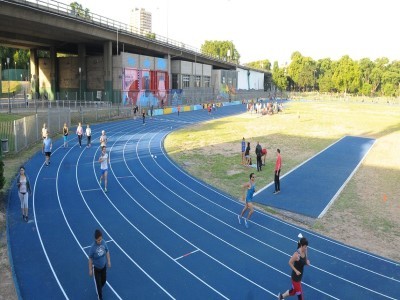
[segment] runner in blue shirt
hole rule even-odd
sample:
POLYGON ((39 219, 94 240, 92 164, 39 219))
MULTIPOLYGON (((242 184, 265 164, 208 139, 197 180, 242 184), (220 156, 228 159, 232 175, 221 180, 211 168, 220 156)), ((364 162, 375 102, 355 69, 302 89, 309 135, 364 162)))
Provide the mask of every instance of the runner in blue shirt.
POLYGON ((50 137, 49 136, 49 132, 46 132, 46 135, 43 141, 42 153, 46 154, 45 155, 45 166, 48 166, 50 163, 50 159, 52 148, 52 141, 50 137))
POLYGON ((248 176, 250 177, 250 181, 245 183, 242 187, 243 189, 243 193, 242 200, 245 201, 245 205, 240 215, 238 215, 238 221, 240 225, 241 223, 241 219, 242 219, 245 212, 249 209, 249 212, 247 216, 247 219, 244 219, 244 222, 247 229, 249 227, 248 222, 250 218, 254 211, 253 204, 252 205, 253 194, 255 193, 256 189, 255 181, 255 177, 254 173, 252 173, 248 176))

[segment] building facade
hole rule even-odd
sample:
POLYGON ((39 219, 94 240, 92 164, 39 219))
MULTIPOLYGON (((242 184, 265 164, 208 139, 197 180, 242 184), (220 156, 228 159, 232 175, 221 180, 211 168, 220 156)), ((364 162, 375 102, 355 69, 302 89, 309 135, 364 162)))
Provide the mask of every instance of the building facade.
POLYGON ((152 16, 151 12, 146 11, 144 8, 134 8, 131 12, 130 22, 131 30, 132 32, 136 32, 141 34, 145 34, 153 32, 152 31, 152 16))

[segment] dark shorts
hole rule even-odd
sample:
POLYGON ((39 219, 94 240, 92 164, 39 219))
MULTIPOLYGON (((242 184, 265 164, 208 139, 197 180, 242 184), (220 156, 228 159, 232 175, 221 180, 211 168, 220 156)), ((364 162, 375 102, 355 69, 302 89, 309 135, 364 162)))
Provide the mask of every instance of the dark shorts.
POLYGON ((45 156, 50 157, 51 156, 51 152, 45 152, 45 156))

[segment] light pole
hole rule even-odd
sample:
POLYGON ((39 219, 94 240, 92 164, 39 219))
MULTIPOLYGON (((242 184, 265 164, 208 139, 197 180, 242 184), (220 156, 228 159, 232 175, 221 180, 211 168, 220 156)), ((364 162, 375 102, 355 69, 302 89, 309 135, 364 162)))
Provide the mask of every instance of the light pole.
POLYGON ((81 110, 81 67, 79 67, 79 87, 80 85, 79 89, 79 93, 80 107, 80 112, 81 110))
POLYGON ((14 67, 15 80, 17 81, 16 67, 16 63, 14 60, 15 69, 14 67))
POLYGON ((166 23, 167 27, 166 25, 167 29, 166 27, 167 31, 167 44, 169 41, 169 0, 165 1, 167 2, 167 25, 166 23))
POLYGON ((7 61, 8 73, 8 113, 11 114, 11 109, 10 94, 10 78, 9 65, 10 59, 11 58, 7 57, 7 61))

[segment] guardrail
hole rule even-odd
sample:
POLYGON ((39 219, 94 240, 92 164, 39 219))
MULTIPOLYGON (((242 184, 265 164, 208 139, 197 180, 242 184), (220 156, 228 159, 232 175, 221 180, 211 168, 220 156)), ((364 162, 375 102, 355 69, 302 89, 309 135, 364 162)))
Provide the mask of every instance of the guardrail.
POLYGON ((147 37, 147 33, 142 33, 135 27, 94 13, 87 10, 76 10, 70 5, 51 0, 15 0, 10 2, 16 2, 25 4, 25 5, 41 9, 41 10, 66 16, 89 24, 93 24, 101 27, 113 30, 119 33, 141 38, 152 42, 156 42, 167 47, 175 48, 176 50, 183 51, 213 60, 219 62, 235 66, 238 64, 229 61, 225 58, 218 57, 218 56, 200 52, 198 48, 193 47, 184 43, 155 33, 155 38, 147 37))

